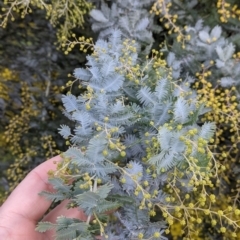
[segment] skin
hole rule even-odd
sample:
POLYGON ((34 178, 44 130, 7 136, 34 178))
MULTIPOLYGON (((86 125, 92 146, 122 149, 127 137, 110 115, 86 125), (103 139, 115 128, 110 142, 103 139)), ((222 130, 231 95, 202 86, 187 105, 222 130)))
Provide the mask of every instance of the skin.
POLYGON ((66 209, 67 201, 64 201, 45 216, 44 215, 50 206, 52 202, 37 194, 44 190, 53 192, 54 191, 52 187, 48 182, 48 177, 47 173, 50 169, 55 170, 57 165, 53 162, 57 162, 61 160, 60 156, 57 156, 43 163, 30 172, 20 184, 16 188, 0 208, 0 239, 9 240, 50 240, 54 239, 55 230, 51 230, 44 233, 40 233, 35 230, 37 224, 39 220, 53 222, 51 223, 56 223, 57 216, 64 216, 73 218, 77 218, 86 222, 86 217, 82 211, 78 209, 66 209))

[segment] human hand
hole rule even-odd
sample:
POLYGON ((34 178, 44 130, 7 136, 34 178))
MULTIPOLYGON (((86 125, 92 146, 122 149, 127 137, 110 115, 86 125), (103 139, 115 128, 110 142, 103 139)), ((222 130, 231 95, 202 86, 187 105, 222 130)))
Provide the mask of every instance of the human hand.
POLYGON ((83 212, 78 209, 67 209, 66 207, 67 201, 64 201, 45 216, 44 215, 52 203, 38 194, 42 191, 49 191, 53 192, 54 190, 48 182, 48 176, 47 172, 51 169, 56 169, 56 165, 55 162, 59 162, 61 160, 60 156, 57 156, 43 163, 31 171, 21 183, 16 188, 0 208, 0 239, 7 240, 50 240, 54 239, 55 230, 48 231, 45 233, 40 233, 35 230, 37 224, 39 220, 53 222, 51 223, 56 223, 56 218, 60 215, 73 218, 77 218, 84 221, 87 219, 83 212))

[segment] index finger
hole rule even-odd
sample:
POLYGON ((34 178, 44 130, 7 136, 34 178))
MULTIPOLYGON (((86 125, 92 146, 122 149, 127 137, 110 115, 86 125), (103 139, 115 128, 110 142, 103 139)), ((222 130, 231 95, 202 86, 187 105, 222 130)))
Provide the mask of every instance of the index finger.
POLYGON ((48 160, 41 164, 30 172, 20 184, 15 189, 4 203, 0 209, 1 214, 11 211, 23 216, 31 221, 38 221, 44 214, 51 205, 51 201, 46 200, 44 197, 39 196, 39 192, 44 191, 51 191, 53 190, 52 186, 48 182, 48 171, 52 169, 56 169, 56 165, 55 162, 58 162, 62 159, 59 155, 48 160))

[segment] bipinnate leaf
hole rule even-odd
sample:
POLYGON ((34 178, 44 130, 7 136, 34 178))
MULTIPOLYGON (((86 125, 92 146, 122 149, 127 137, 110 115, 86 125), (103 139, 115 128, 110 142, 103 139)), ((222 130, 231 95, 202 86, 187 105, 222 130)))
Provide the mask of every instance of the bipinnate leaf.
POLYGON ((71 239, 71 240, 76 238, 76 231, 71 231, 73 230, 69 227, 71 226, 67 226, 66 228, 61 229, 57 231, 56 230, 57 236, 56 240, 62 240, 71 239))
POLYGON ((86 69, 81 68, 77 68, 73 71, 75 72, 73 73, 76 78, 81 80, 88 81, 89 81, 90 77, 91 79, 92 74, 86 69))
POLYGON ((164 78, 159 80, 155 89, 155 94, 157 97, 159 101, 163 101, 165 99, 169 96, 170 88, 170 83, 168 79, 166 78, 164 78))
POLYGON ((102 162, 104 159, 104 157, 102 153, 104 149, 105 149, 107 144, 107 140, 103 137, 94 137, 89 141, 89 145, 87 150, 86 151, 86 156, 90 159, 92 163, 102 162))
POLYGON ((119 74, 115 74, 111 76, 106 78, 106 79, 105 83, 104 83, 102 88, 107 92, 109 92, 118 91, 122 86, 124 79, 125 78, 121 75, 119 74))
POLYGON ((161 171, 161 169, 168 170, 177 164, 177 159, 180 160, 178 154, 170 150, 168 151, 162 151, 158 154, 154 156, 149 159, 149 163, 154 166, 156 166, 158 175, 161 171))
POLYGON ((136 182, 140 182, 142 178, 143 172, 143 166, 139 163, 135 161, 130 161, 125 169, 125 171, 128 173, 122 175, 122 179, 124 179, 123 188, 128 191, 131 190, 133 190, 136 186, 136 182), (135 180, 132 179, 134 178, 135 180))
POLYGON ((47 199, 51 201, 55 201, 55 202, 63 200, 66 198, 61 192, 51 192, 43 191, 38 194, 41 196, 43 196, 47 199))
POLYGON ((101 78, 101 76, 99 68, 97 67, 92 66, 92 67, 89 68, 90 73, 91 71, 92 76, 91 80, 95 82, 99 82, 99 81, 101 78))
POLYGON ((69 126, 65 125, 60 125, 60 128, 57 130, 59 130, 59 134, 63 136, 64 139, 66 139, 71 135, 71 131, 69 126))
POLYGON ((84 111, 77 111, 73 113, 72 116, 74 120, 78 121, 81 125, 81 126, 83 129, 88 128, 91 122, 90 117, 88 113, 84 111))
POLYGON ((208 34, 207 32, 203 30, 199 32, 199 37, 202 42, 207 43, 208 41, 209 40, 210 40, 209 32, 208 34))
POLYGON ((220 60, 223 60, 221 61, 225 62, 230 59, 235 51, 235 46, 231 43, 226 46, 227 47, 222 48, 221 46, 217 46, 216 49, 216 51, 220 60))
POLYGON ((215 123, 211 122, 205 122, 201 128, 199 136, 200 137, 204 138, 204 139, 208 140, 213 137, 214 133, 215 133, 216 127, 215 123))
POLYGON ((167 62, 168 66, 172 66, 172 65, 175 60, 175 58, 176 58, 174 53, 173 52, 169 52, 168 56, 167 57, 167 62))
POLYGON ((195 29, 197 32, 201 30, 203 27, 203 21, 204 20, 200 19, 196 22, 195 27, 195 29))
POLYGON ((54 177, 56 178, 49 178, 48 182, 49 181, 52 184, 53 188, 62 192, 63 193, 69 193, 69 191, 71 188, 71 186, 64 184, 63 180, 60 178, 54 177))
POLYGON ((98 202, 98 206, 96 210, 99 213, 106 213, 108 211, 115 210, 121 206, 121 204, 117 202, 114 202, 108 201, 104 199, 103 199, 98 202))
POLYGON ((211 39, 215 38, 216 40, 219 39, 220 35, 221 36, 222 31, 221 27, 217 25, 218 26, 215 26, 212 30, 210 34, 211 39))
POLYGON ((113 185, 109 183, 108 183, 104 185, 103 185, 98 188, 96 192, 102 199, 106 198, 113 187, 113 185))
POLYGON ((104 77, 106 77, 110 75, 110 74, 114 74, 115 68, 115 64, 114 59, 111 58, 109 59, 103 63, 103 65, 101 69, 101 72, 104 77))
POLYGON ((96 163, 92 166, 86 166, 82 167, 82 170, 91 174, 91 175, 95 175, 100 178, 107 176, 107 174, 110 174, 116 172, 117 168, 114 165, 107 162, 105 164, 102 162, 100 163, 96 163))
POLYGON ((225 62, 219 59, 216 59, 216 64, 217 68, 221 68, 225 66, 225 62))
POLYGON ((94 9, 92 9, 89 14, 90 14, 91 17, 95 20, 99 22, 105 23, 109 21, 100 10, 94 9))
POLYGON ((171 143, 172 136, 173 134, 167 127, 163 126, 163 128, 162 126, 158 133, 158 140, 160 144, 162 150, 167 150, 165 151, 169 150, 171 143))
MULTIPOLYGON (((76 238, 76 237, 80 236, 85 233, 87 233, 87 232, 89 225, 85 222, 80 221, 79 219, 69 218, 68 218, 64 216, 58 216, 56 222, 57 222, 56 227, 56 232, 57 236, 56 240, 62 240, 71 239, 71 240, 76 238)), ((80 239, 82 239, 81 237, 80 239)))
POLYGON ((135 27, 136 31, 142 31, 146 29, 149 24, 149 20, 146 16, 145 18, 140 19, 138 23, 137 23, 135 27))
POLYGON ((183 124, 183 123, 187 122, 188 118, 188 116, 191 110, 192 110, 189 105, 187 101, 187 100, 183 99, 185 98, 179 97, 175 103, 174 106, 174 117, 175 121, 176 121, 183 124))
POLYGON ((78 166, 82 166, 82 165, 86 166, 90 166, 93 167, 93 165, 94 165, 92 161, 85 156, 81 151, 81 150, 75 147, 71 147, 63 154, 67 157, 70 157, 72 162, 76 164, 78 166))
POLYGON ((37 231, 41 233, 43 233, 49 230, 50 230, 55 227, 55 224, 53 224, 50 222, 44 221, 46 222, 40 222, 38 223, 36 228, 34 229, 37 231))
POLYGON ((98 206, 98 203, 101 198, 98 194, 90 191, 77 195, 75 200, 79 207, 88 215, 90 215, 94 209, 98 206))
POLYGON ((125 33, 125 31, 129 34, 131 33, 130 24, 129 17, 127 16, 122 16, 119 18, 119 22, 121 26, 121 27, 124 31, 125 33))
POLYGON ((122 34, 120 30, 118 29, 113 29, 112 33, 111 31, 112 34, 109 40, 113 48, 113 49, 120 44, 121 40, 121 34, 122 34))
POLYGON ((70 113, 70 112, 78 110, 77 100, 75 96, 71 94, 67 94, 69 95, 63 95, 62 100, 64 106, 67 112, 70 113))
POLYGON ((106 199, 114 202, 116 201, 122 204, 122 205, 125 204, 133 204, 134 202, 134 198, 128 196, 124 196, 117 194, 111 194, 111 195, 106 198, 106 199))
POLYGON ((153 105, 157 104, 156 98, 152 92, 151 91, 149 87, 145 86, 143 87, 138 91, 137 96, 137 97, 140 101, 142 103, 146 106, 155 106, 153 105))
POLYGON ((230 77, 222 77, 220 81, 221 86, 224 87, 230 87, 234 85, 236 83, 234 79, 230 77))

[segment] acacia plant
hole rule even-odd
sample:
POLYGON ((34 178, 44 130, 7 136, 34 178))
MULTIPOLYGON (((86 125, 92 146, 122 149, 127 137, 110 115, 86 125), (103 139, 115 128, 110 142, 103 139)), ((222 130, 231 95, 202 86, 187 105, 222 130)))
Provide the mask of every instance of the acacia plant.
MULTIPOLYGON (((221 37, 222 31, 220 27, 204 27, 200 19, 188 17, 194 25, 183 27, 177 24, 178 17, 179 5, 173 6, 172 1, 156 1, 152 9, 157 15, 162 14, 161 20, 170 35, 178 33, 178 37, 168 40, 173 41, 172 47, 166 41, 159 50, 154 50, 149 54, 153 41, 150 33, 155 29, 162 30, 154 27, 153 15, 147 14, 145 2, 141 5, 138 1, 124 1, 124 5, 118 1, 114 1, 110 7, 104 3, 97 9, 91 11, 93 30, 100 31, 99 40, 94 44, 88 40, 85 44, 93 49, 93 54, 87 57, 86 68, 75 68, 72 89, 77 85, 84 90, 82 94, 76 96, 70 92, 62 98, 65 109, 64 115, 75 122, 75 129, 62 125, 59 131, 71 147, 62 155, 63 161, 59 164, 56 172, 49 171, 50 181, 56 189, 55 193, 42 192, 42 195, 53 201, 71 200, 67 207, 83 209, 88 218, 87 222, 59 217, 56 224, 40 222, 36 229, 42 232, 56 227, 56 239, 94 239, 96 235, 100 235, 105 239, 169 239, 174 226, 181 225, 180 235, 181 239, 211 239, 205 231, 217 226, 218 230, 212 232, 214 240, 220 237, 235 238, 239 233, 239 208, 236 197, 233 201, 224 199, 220 205, 216 193, 222 194, 221 184, 225 166, 220 161, 229 145, 222 146, 219 141, 221 125, 217 118, 211 117, 214 113, 229 114, 223 111, 213 112, 215 106, 223 106, 208 100, 214 93, 224 97, 220 89, 206 97, 206 87, 227 87, 236 81, 237 62, 231 59, 235 50, 233 45, 221 37), (211 73, 212 68, 220 80, 215 83, 213 78, 211 83, 205 80, 211 73), (230 65, 236 70, 227 72, 230 65), (140 14, 133 15, 134 10, 140 14), (129 10, 123 9, 127 5, 129 10)), ((182 11, 182 19, 187 18, 187 12, 198 4, 193 2, 182 11)), ((230 92, 225 91, 234 102, 233 88, 230 92)), ((69 44, 80 44, 85 45, 81 42, 74 41, 69 44)))
POLYGON ((0 24, 1 27, 6 28, 9 19, 14 22, 19 14, 21 18, 25 18, 25 16, 34 12, 36 8, 40 9, 45 11, 46 18, 50 20, 48 21, 55 27, 57 27, 57 34, 59 42, 64 42, 63 36, 67 37, 71 36, 72 30, 76 27, 84 27, 84 17, 89 11, 92 7, 92 3, 84 0, 69 0, 71 1, 57 0, 50 1, 42 0, 38 1, 34 0, 5 0, 0 3, 1 5, 1 13, 0 17, 2 20, 0 24))
MULTIPOLYGON (((183 1, 161 0, 119 0, 105 1, 94 1, 95 7, 90 12, 87 22, 98 36, 98 41, 94 41, 95 34, 90 38, 62 31, 58 39, 67 56, 76 46, 80 46, 80 51, 91 53, 87 58, 85 67, 80 66, 74 70, 71 81, 66 82, 67 93, 62 98, 64 109, 63 113, 68 120, 59 127, 59 132, 69 147, 67 151, 61 154, 62 160, 57 166, 57 171, 49 170, 49 179, 56 191, 39 193, 48 199, 58 203, 66 199, 70 200, 66 208, 81 208, 87 216, 86 222, 61 216, 58 217, 55 224, 48 222, 39 222, 35 230, 44 232, 55 227, 57 239, 95 239, 100 235, 105 239, 184 239, 236 239, 240 237, 239 165, 239 76, 239 18, 240 14, 238 1, 234 0, 225 1, 221 0, 212 1, 202 0, 183 1)), ((65 1, 57 1, 27 1, 35 7, 43 7, 55 23, 59 20, 63 23, 78 27, 86 11, 79 12, 80 7, 75 4, 81 2, 88 11, 93 5, 83 1, 67 1, 65 11, 61 11, 65 1), (57 17, 58 10, 62 13, 57 17)), ((3 8, 3 27, 12 10, 25 14, 30 8, 22 1, 15 0, 12 4, 5 2, 10 8, 3 8)), ((1 95, 5 100, 8 95, 1 95)))
MULTIPOLYGON (((75 122, 75 128, 71 129, 66 125, 62 125, 58 132, 70 143, 69 149, 62 155, 63 159, 55 172, 49 172, 51 182, 56 192, 41 192, 48 200, 59 201, 70 198, 69 208, 81 208, 89 218, 85 223, 75 219, 59 217, 56 224, 45 222, 40 222, 37 227, 38 231, 43 232, 52 228, 56 228, 57 239, 92 239, 99 234, 105 239, 167 239, 165 234, 169 232, 169 227, 177 220, 182 226, 186 239, 191 239, 196 229, 189 219, 193 216, 203 213, 220 222, 222 232, 226 231, 225 224, 231 223, 233 231, 237 231, 239 227, 238 221, 230 218, 231 211, 213 210, 211 203, 215 201, 215 196, 208 193, 208 186, 213 187, 212 178, 218 176, 217 163, 213 157, 208 145, 214 134, 215 124, 210 122, 200 123, 199 116, 209 111, 198 99, 195 91, 190 89, 188 79, 182 80, 180 84, 173 78, 171 69, 164 64, 160 65, 157 57, 143 59, 139 57, 140 46, 136 41, 123 37, 121 30, 114 30, 108 41, 100 39, 92 46, 94 50, 93 54, 87 57, 86 68, 77 68, 74 72, 75 80, 73 84, 79 84, 85 91, 77 96, 70 93, 63 96, 62 100, 65 108, 64 114, 71 120, 75 122), (191 194, 199 201, 192 202, 191 194), (209 204, 205 204, 207 199, 211 200, 209 204), (107 215, 108 210, 113 213, 107 215)), ((199 224, 203 221, 202 217, 196 219, 199 224)))

